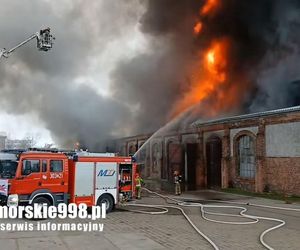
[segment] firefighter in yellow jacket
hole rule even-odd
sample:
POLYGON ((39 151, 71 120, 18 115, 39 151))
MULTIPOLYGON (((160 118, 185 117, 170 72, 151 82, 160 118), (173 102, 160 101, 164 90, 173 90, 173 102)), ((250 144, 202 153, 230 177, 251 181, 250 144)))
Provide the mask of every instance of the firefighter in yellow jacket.
POLYGON ((141 199, 141 189, 142 185, 144 182, 143 180, 137 172, 135 179, 136 194, 136 198, 139 199, 141 199))

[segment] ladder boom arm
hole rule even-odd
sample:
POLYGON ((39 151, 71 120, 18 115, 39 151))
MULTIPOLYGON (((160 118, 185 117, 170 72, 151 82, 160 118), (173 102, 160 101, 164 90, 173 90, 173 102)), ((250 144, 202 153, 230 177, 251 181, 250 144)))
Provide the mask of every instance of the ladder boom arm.
POLYGON ((9 50, 7 52, 8 55, 12 53, 13 51, 27 43, 33 39, 37 37, 37 34, 35 34, 29 37, 29 38, 22 42, 17 45, 9 50))
POLYGON ((12 52, 13 52, 20 47, 24 45, 32 40, 36 38, 37 40, 37 46, 39 50, 43 51, 47 51, 51 49, 53 44, 53 41, 51 40, 55 39, 50 33, 50 28, 46 28, 46 29, 40 31, 32 35, 28 38, 22 42, 18 44, 14 47, 8 50, 4 48, 2 49, 0 49, 0 60, 2 56, 6 58, 8 58, 12 52))

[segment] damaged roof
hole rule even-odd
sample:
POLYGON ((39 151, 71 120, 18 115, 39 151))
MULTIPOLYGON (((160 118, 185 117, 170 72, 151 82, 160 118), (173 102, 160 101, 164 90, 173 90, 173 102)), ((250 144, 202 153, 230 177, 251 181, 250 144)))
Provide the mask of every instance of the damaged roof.
POLYGON ((191 124, 192 127, 198 127, 202 125, 222 124, 225 123, 236 121, 239 121, 248 119, 264 117, 277 115, 279 114, 283 114, 295 112, 299 112, 300 110, 300 106, 293 106, 295 107, 291 107, 273 110, 253 113, 241 115, 234 116, 222 118, 219 118, 207 121, 199 120, 196 121, 191 124))

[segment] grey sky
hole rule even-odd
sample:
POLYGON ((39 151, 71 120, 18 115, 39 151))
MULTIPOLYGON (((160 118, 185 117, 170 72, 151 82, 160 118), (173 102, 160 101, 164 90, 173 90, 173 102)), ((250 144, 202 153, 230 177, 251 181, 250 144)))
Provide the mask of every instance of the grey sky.
POLYGON ((40 29, 50 26, 56 38, 53 50, 46 52, 39 52, 34 41, 19 49, 6 60, 2 59, 0 63, 0 121, 0 131, 6 131, 12 137, 21 137, 32 131, 41 135, 41 143, 52 140, 62 144, 71 142, 66 140, 78 140, 87 133, 100 137, 104 133, 110 133, 110 129, 117 125, 113 116, 122 116, 123 105, 110 98, 109 81, 109 73, 120 58, 128 58, 146 48, 138 27, 138 20, 144 8, 136 1, 79 1, 69 0, 58 1, 36 0, 30 1, 0 0, 0 47, 10 48, 40 29))

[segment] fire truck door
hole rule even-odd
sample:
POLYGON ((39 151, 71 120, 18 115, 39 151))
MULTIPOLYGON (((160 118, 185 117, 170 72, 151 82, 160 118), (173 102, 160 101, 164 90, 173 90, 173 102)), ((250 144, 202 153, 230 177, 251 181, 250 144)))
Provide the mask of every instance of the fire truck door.
POLYGON ((93 162, 78 162, 77 164, 76 162, 75 173, 75 188, 74 195, 80 197, 84 197, 89 196, 89 197, 93 196, 94 192, 94 171, 95 163, 93 162))
POLYGON ((51 190, 52 193, 56 193, 60 192, 64 193, 67 192, 68 180, 68 168, 67 161, 64 159, 53 159, 47 160, 45 159, 41 161, 42 167, 41 181, 42 183, 41 188, 43 189, 47 189, 51 190))
POLYGON ((41 177, 40 164, 40 160, 38 159, 24 159, 21 163, 21 168, 18 173, 16 177, 15 182, 16 185, 14 185, 16 189, 15 192, 19 194, 29 194, 41 187, 41 177))

